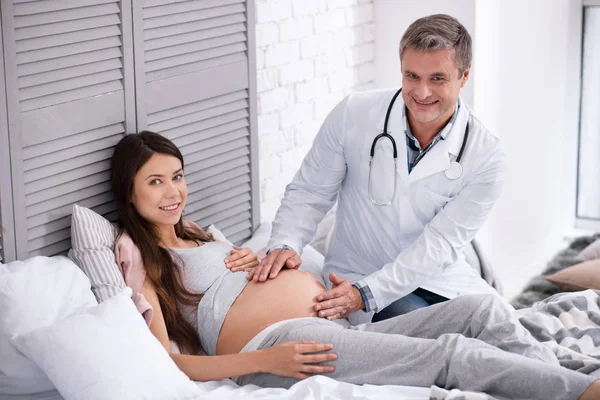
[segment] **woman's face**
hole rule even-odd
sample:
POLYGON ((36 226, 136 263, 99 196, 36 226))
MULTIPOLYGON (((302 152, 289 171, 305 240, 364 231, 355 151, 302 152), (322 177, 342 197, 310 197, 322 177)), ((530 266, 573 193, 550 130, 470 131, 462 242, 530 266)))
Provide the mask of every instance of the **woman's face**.
POLYGON ((180 160, 173 156, 165 154, 155 153, 140 169, 134 178, 133 188, 131 200, 137 212, 146 220, 158 227, 173 226, 180 220, 187 196, 187 189, 180 160))

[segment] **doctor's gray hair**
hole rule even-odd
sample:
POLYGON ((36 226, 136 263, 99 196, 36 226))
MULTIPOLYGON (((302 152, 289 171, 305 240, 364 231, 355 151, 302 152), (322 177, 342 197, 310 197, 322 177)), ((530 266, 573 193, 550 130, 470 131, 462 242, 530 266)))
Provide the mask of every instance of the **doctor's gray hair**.
POLYGON ((458 69, 460 78, 471 63, 472 59, 472 40, 470 35, 466 29, 456 18, 443 14, 435 14, 418 19, 411 24, 405 32, 400 42, 400 58, 401 62, 405 51, 410 48, 426 52, 431 52, 441 50, 453 50, 455 55, 455 62, 458 69))

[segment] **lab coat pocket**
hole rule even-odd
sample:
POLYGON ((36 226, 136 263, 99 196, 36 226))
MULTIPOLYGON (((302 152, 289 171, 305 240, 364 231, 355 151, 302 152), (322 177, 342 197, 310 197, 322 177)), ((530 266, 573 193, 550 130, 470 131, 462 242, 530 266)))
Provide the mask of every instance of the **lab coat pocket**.
POLYGON ((435 216, 448 202, 452 200, 452 197, 435 192, 423 185, 418 188, 415 192, 415 197, 413 200, 413 206, 416 214, 423 224, 429 223, 435 216))
POLYGON ((436 204, 444 205, 449 202, 453 198, 450 196, 448 196, 444 194, 440 194, 431 190, 431 189, 425 187, 425 191, 427 192, 427 196, 431 199, 432 203, 436 204))

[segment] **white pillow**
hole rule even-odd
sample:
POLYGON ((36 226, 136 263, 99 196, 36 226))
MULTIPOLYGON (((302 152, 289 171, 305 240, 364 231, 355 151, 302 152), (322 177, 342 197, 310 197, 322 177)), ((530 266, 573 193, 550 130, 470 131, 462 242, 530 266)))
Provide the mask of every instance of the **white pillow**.
POLYGON ((65 257, 58 256, 54 257, 36 257, 21 261, 16 261, 0 266, 0 394, 30 394, 52 390, 54 387, 43 371, 35 364, 20 353, 9 341, 11 337, 29 332, 51 324, 72 314, 82 308, 98 304, 90 288, 90 281, 86 276, 72 261, 65 257))
POLYGON ((586 261, 597 259, 600 259, 600 239, 597 239, 580 252, 577 257, 579 260, 586 261))
POLYGON ((162 345, 150 332, 131 299, 131 289, 126 288, 122 293, 82 312, 71 316, 50 326, 15 337, 12 341, 21 352, 34 361, 44 370, 65 400, 143 399, 148 400, 155 399, 160 400, 193 398, 201 394, 200 389, 182 372, 178 368, 162 345))
POLYGON ((257 253, 264 248, 265 248, 270 238, 272 226, 272 222, 266 221, 262 222, 253 234, 252 237, 242 244, 242 247, 246 247, 251 248, 253 252, 257 253))
POLYGON ((213 224, 212 224, 205 230, 209 233, 212 234, 215 239, 219 241, 227 242, 233 246, 233 243, 229 241, 223 233, 213 224))

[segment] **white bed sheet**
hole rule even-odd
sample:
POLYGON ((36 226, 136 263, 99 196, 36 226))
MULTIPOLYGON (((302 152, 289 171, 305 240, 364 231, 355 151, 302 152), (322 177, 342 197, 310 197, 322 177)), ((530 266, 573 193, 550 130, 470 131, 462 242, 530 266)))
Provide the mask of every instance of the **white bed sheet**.
MULTIPOLYGON (((357 399, 382 400, 394 399, 401 400, 428 400, 431 391, 429 388, 402 386, 395 386, 355 385, 341 382, 322 376, 314 376, 298 383, 288 389, 260 388, 254 385, 248 385, 241 387, 229 379, 213 382, 196 382, 203 392, 201 400, 219 399, 217 400, 237 399, 241 397, 245 399, 278 400, 338 399, 342 400, 357 399)), ((53 391, 31 395, 0 395, 0 399, 5 400, 64 400, 57 391, 53 391)))

